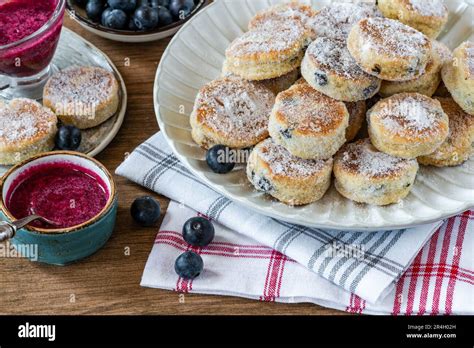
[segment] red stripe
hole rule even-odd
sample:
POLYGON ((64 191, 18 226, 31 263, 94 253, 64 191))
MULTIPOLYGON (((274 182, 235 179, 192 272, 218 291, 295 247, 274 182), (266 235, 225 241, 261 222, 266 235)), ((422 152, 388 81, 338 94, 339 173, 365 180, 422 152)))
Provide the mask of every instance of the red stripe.
POLYGON ((280 292, 283 279, 283 275, 285 267, 286 261, 288 261, 288 258, 284 255, 283 254, 284 258, 282 264, 280 268, 280 273, 278 277, 277 287, 276 292, 276 296, 277 298, 280 297, 280 292))
POLYGON ((357 295, 351 293, 350 302, 350 306, 346 307, 346 311, 350 313, 357 313, 362 314, 366 306, 366 301, 357 295))
POLYGON ((400 314, 402 300, 404 284, 405 283, 406 275, 404 274, 399 280, 398 282, 397 282, 393 308, 392 315, 396 315, 400 314))
MULTIPOLYGON (((447 264, 431 263, 422 263, 416 267, 419 272, 420 271, 426 272, 427 269, 430 268, 432 269, 434 274, 433 275, 438 272, 437 269, 450 268, 454 266, 452 265, 447 264)), ((460 272, 461 272, 467 277, 473 280, 474 280, 474 272, 468 269, 460 267, 457 267, 460 272)), ((407 269, 407 273, 408 272, 412 271, 415 267, 411 266, 407 269)))
MULTIPOLYGON (((294 262, 296 261, 288 258, 280 253, 278 253, 275 257, 273 249, 265 247, 265 249, 259 248, 253 248, 253 246, 240 245, 236 244, 226 243, 224 244, 234 246, 234 248, 217 246, 218 243, 212 242, 210 245, 200 250, 200 254, 207 255, 211 255, 227 257, 241 258, 268 259, 272 257, 285 258, 285 261, 294 262)), ((184 251, 188 249, 188 244, 184 241, 179 233, 175 232, 167 231, 164 233, 160 232, 155 240, 155 244, 164 244, 169 245, 184 251)))
POLYGON ((282 254, 277 251, 274 251, 267 268, 267 272, 264 289, 263 295, 260 299, 267 302, 273 302, 279 295, 279 291, 281 284, 285 261, 286 263, 287 258, 282 254))
POLYGON ((270 258, 270 262, 268 263, 266 275, 264 287, 263 296, 259 298, 263 301, 267 301, 267 289, 271 272, 272 272, 273 264, 273 256, 274 254, 272 252, 272 257, 270 258))
POLYGON ((419 277, 419 273, 415 270, 417 270, 417 265, 421 264, 423 249, 417 254, 413 263, 415 265, 413 275, 410 279, 409 287, 408 292, 407 305, 405 315, 411 315, 413 310, 414 299, 416 294, 416 285, 419 277))
MULTIPOLYGON (((244 255, 239 255, 234 253, 230 253, 210 251, 206 250, 207 249, 202 249, 200 254, 205 255, 219 256, 231 258, 241 258, 246 259, 244 258, 253 259, 270 259, 272 255, 265 255, 253 254, 249 253, 244 255)), ((176 248, 182 251, 186 251, 187 248, 181 244, 176 243, 169 241, 163 240, 165 241, 158 241, 156 244, 168 245, 176 248)), ((293 260, 286 257, 286 261, 293 263, 297 262, 293 260)))
POLYGON ((352 307, 352 304, 354 295, 352 292, 350 296, 349 304, 346 308, 346 312, 350 312, 352 307))
MULTIPOLYGON (((212 243, 206 246, 206 250, 213 251, 220 251, 226 253, 238 254, 239 253, 252 253, 264 255, 271 255, 273 251, 272 249, 262 250, 264 249, 255 249, 245 248, 237 246, 233 247, 227 247, 216 245, 212 243)), ((184 246, 188 245, 181 237, 175 236, 170 236, 160 235, 155 239, 155 243, 158 243, 163 240, 172 241, 180 244, 184 246)))
POLYGON ((354 305, 352 311, 352 313, 357 313, 358 309, 360 305, 360 297, 356 295, 355 296, 354 305))
MULTIPOLYGON (((212 242, 212 244, 217 245, 221 245, 234 247, 241 248, 252 248, 268 250, 272 250, 274 249, 265 246, 259 245, 246 245, 233 243, 225 242, 212 242)), ((174 231, 162 230, 157 234, 157 238, 163 236, 161 235, 170 234, 179 237, 180 237, 182 241, 182 234, 178 232, 174 231)))
MULTIPOLYGON (((417 276, 423 276, 425 275, 431 278, 436 278, 439 276, 450 279, 456 279, 456 280, 470 285, 474 285, 474 282, 465 278, 464 278, 459 274, 455 275, 445 274, 439 275, 435 275, 432 273, 428 273, 420 272, 422 273, 418 273, 417 276)), ((411 274, 407 273, 406 275, 407 277, 411 277, 411 274)))
MULTIPOLYGON (((443 243, 441 252, 440 261, 441 264, 446 264, 451 237, 455 220, 455 218, 450 218, 447 222, 445 230, 444 235, 443 243)), ((444 276, 439 276, 436 278, 435 289, 433 299, 431 314, 436 316, 439 312, 439 305, 441 290, 444 278, 444 276)))
POLYGON ((361 311, 361 301, 362 299, 358 296, 356 295, 357 300, 356 302, 355 311, 356 313, 360 313, 361 311))
MULTIPOLYGON (((225 243, 213 242, 206 247, 208 249, 226 251, 235 253, 236 252, 247 252, 250 248, 250 250, 264 254, 266 253, 271 254, 273 249, 267 247, 263 247, 255 246, 234 244, 230 243, 225 243)), ((169 235, 160 231, 156 237, 155 242, 162 240, 172 240, 180 243, 184 245, 188 244, 183 240, 182 235, 178 233, 174 233, 169 235)))
POLYGON ((197 216, 202 217, 210 221, 212 221, 214 220, 210 217, 206 216, 206 215, 199 212, 198 211, 197 216))
MULTIPOLYGON (((423 280, 421 293, 420 300, 419 310, 418 315, 424 315, 426 311, 426 305, 428 294, 429 285, 431 278, 431 273, 433 268, 432 266, 435 260, 434 260, 436 252, 436 247, 440 232, 440 229, 438 229, 432 238, 430 242, 426 266, 426 270, 423 275, 423 280)), ((420 272, 421 275, 424 272, 420 272)), ((422 267, 420 264, 420 268, 422 267)))
MULTIPOLYGON (((455 251, 453 258, 453 266, 451 270, 450 277, 447 289, 447 295, 445 307, 445 313, 449 316, 452 312, 452 305, 456 280, 458 272, 458 268, 460 261, 465 233, 467 225, 467 219, 460 219, 460 223, 459 230, 456 242, 455 251)), ((470 212, 467 212, 462 215, 465 216, 469 216, 470 212)))
POLYGON ((357 295, 351 293, 349 304, 346 308, 346 312, 353 313, 357 313, 362 314, 366 307, 366 301, 357 295))
MULTIPOLYGON (((474 284, 474 281, 472 276, 461 271, 458 267, 446 265, 446 266, 433 267, 433 269, 429 272, 422 269, 416 272, 416 274, 423 275, 433 278, 442 277, 446 278, 459 280, 470 284, 474 284)), ((406 276, 411 277, 412 275, 411 271, 407 271, 405 274, 406 276)))
MULTIPOLYGON (((178 292, 182 292, 186 293, 187 286, 186 282, 187 281, 179 276, 178 277, 176 287, 176 291, 178 292)), ((189 250, 190 246, 188 245, 186 249, 185 249, 186 251, 189 250)))
POLYGON ((270 262, 271 266, 270 265, 271 269, 269 273, 269 277, 267 277, 267 280, 264 292, 267 301, 274 301, 275 287, 274 283, 278 273, 279 264, 275 256, 276 256, 277 252, 275 251, 270 262))

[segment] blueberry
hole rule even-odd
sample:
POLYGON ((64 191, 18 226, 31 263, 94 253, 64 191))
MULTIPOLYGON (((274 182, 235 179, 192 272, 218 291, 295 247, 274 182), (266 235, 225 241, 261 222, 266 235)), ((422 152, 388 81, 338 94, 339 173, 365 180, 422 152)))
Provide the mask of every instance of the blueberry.
POLYGON ((104 26, 115 29, 125 29, 128 25, 128 17, 124 11, 116 9, 113 9, 105 18, 103 24, 104 26))
POLYGON ((201 256, 192 251, 187 251, 178 257, 175 262, 175 271, 181 278, 188 279, 193 279, 199 276, 203 269, 204 264, 201 256))
POLYGON ((150 0, 151 6, 152 7, 156 7, 160 6, 168 8, 170 5, 170 0, 150 0))
POLYGON ((57 149, 61 150, 65 150, 72 151, 77 150, 80 145, 82 139, 82 135, 80 130, 74 126, 68 125, 62 125, 59 129, 57 134, 55 144, 57 149))
POLYGON ((137 4, 136 8, 143 6, 151 6, 151 1, 149 0, 137 0, 137 4))
POLYGON ((95 22, 97 22, 100 20, 102 13, 104 9, 104 5, 102 1, 100 0, 89 0, 86 5, 86 13, 88 18, 95 22))
POLYGON ((108 7, 103 11, 103 12, 101 16, 101 23, 103 26, 107 26, 105 24, 106 17, 107 18, 112 11, 112 9, 108 7))
POLYGON ((130 12, 134 11, 137 6, 137 0, 107 0, 107 2, 110 8, 115 9, 121 10, 125 12, 130 12))
POLYGON ((284 130, 280 130, 280 134, 281 134, 283 138, 287 139, 291 139, 292 137, 291 131, 290 129, 286 129, 284 130))
POLYGON ((144 196, 136 199, 132 204, 130 209, 132 217, 136 222, 142 226, 147 227, 154 226, 159 220, 161 214, 161 210, 159 202, 152 197, 148 196, 144 196))
POLYGON ((380 74, 382 69, 381 68, 380 66, 376 64, 372 69, 372 72, 376 74, 380 74))
POLYGON ((149 30, 153 29, 158 25, 159 21, 158 12, 154 10, 148 6, 142 6, 137 9, 133 15, 133 19, 137 28, 140 30, 149 30))
POLYGON ((132 31, 138 31, 138 29, 135 24, 134 20, 131 18, 129 21, 128 25, 128 29, 132 31))
POLYGON ((327 85, 328 83, 328 79, 326 74, 321 72, 315 72, 315 80, 318 85, 323 86, 327 85))
POLYGON ((371 85, 363 90, 363 94, 366 99, 368 99, 372 97, 377 90, 378 89, 378 85, 371 85))
POLYGON ((226 160, 227 154, 229 154, 231 150, 227 147, 223 145, 215 145, 207 151, 206 158, 206 162, 213 172, 220 174, 225 174, 231 171, 235 167, 235 163, 226 160))
POLYGON ((203 247, 208 245, 214 238, 215 232, 213 224, 208 220, 202 217, 195 217, 186 221, 183 227, 182 232, 184 240, 189 244, 193 246, 203 247))
POLYGON ((173 18, 171 14, 167 8, 162 6, 156 6, 158 7, 154 7, 153 10, 157 11, 159 19, 159 25, 160 27, 168 25, 172 23, 173 23, 173 18))
POLYGON ((260 177, 256 185, 258 189, 264 192, 269 192, 273 191, 273 186, 269 180, 264 177, 260 177))
POLYGON ((175 20, 181 20, 188 16, 191 12, 195 6, 194 1, 192 0, 171 0, 169 7, 169 9, 171 13, 175 20))
POLYGON ((85 7, 87 4, 88 0, 76 0, 74 1, 79 7, 84 8, 85 8, 85 7))

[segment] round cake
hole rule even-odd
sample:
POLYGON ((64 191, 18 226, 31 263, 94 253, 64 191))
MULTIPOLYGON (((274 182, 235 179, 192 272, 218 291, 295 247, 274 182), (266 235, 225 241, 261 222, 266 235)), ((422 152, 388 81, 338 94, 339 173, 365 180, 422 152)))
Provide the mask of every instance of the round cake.
POLYGON ((285 204, 294 205, 302 205, 314 202, 322 198, 330 185, 333 161, 332 158, 327 160, 305 160, 292 155, 283 147, 277 144, 270 138, 258 144, 253 150, 248 160, 247 169, 247 177, 257 190, 267 193, 285 204))
POLYGON ((418 170, 418 162, 414 159, 403 159, 378 151, 371 143, 369 139, 363 139, 354 143, 346 144, 338 153, 335 158, 334 163, 335 187, 340 194, 349 199, 361 203, 366 203, 376 205, 385 205, 396 203, 407 196, 413 186, 418 170))
POLYGON ((268 119, 275 100, 275 95, 268 89, 260 84, 234 77, 228 77, 212 81, 206 85, 199 91, 190 120, 192 131, 192 136, 195 142, 207 149, 215 145, 221 144, 234 148, 244 148, 254 145, 268 137, 268 119))
POLYGON ((345 136, 349 121, 349 114, 344 103, 328 97, 314 89, 306 83, 298 83, 278 95, 269 120, 269 134, 276 143, 284 147, 293 155, 306 159, 327 159, 333 156, 346 140, 345 136))
POLYGON ((57 132, 57 124, 58 120, 55 114, 49 109, 34 101, 29 99, 20 98, 18 99, 12 99, 8 104, 0 101, 0 165, 11 165, 15 164, 40 153, 49 151, 54 148, 55 136, 57 132))
POLYGON ((432 153, 446 140, 449 130, 449 119, 438 101, 420 94, 412 93, 402 93, 382 100, 369 110, 367 116, 370 139, 375 147, 381 151, 394 156, 405 158, 414 158, 432 153))
POLYGON ((348 38, 348 48, 351 54, 363 70, 370 74, 378 77, 383 80, 396 81, 405 81, 414 79, 423 74, 428 63, 431 57, 431 40, 423 34, 414 29, 395 20, 383 18, 368 18, 360 21, 352 28, 348 38))

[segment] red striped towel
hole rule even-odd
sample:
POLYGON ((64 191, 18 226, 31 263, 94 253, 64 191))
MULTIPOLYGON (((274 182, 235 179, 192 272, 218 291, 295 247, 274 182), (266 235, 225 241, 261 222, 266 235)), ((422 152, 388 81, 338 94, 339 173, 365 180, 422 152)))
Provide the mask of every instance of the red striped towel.
POLYGON ((216 238, 210 245, 204 248, 190 247, 181 237, 181 228, 186 219, 200 214, 172 201, 159 232, 145 268, 141 286, 172 290, 184 293, 199 293, 238 296, 263 301, 292 303, 309 302, 353 313, 408 315, 467 314, 474 314, 474 267, 472 254, 474 237, 474 210, 449 219, 439 228, 428 243, 420 251, 412 264, 390 292, 376 304, 372 304, 352 293, 348 292, 311 271, 281 253, 234 232, 215 222, 216 238), (178 255, 187 250, 193 250, 201 255, 204 261, 205 269, 199 277, 192 281, 188 281, 179 277, 174 271, 173 264, 178 255))
POLYGON ((267 301, 296 302, 311 302, 351 312, 381 314, 474 314, 473 291, 473 261, 474 233, 473 212, 467 212, 443 223, 428 224, 400 231, 362 232, 345 232, 306 228, 265 217, 236 204, 204 185, 189 172, 172 153, 162 136, 158 133, 135 150, 117 170, 118 174, 181 203, 171 203, 144 272, 142 285, 173 290, 240 296, 267 301), (188 247, 180 237, 181 226, 190 217, 196 215, 198 210, 211 219, 216 227, 216 239, 209 247, 197 250, 204 257, 205 272, 192 283, 178 278, 173 267, 176 257, 188 247), (362 258, 331 253, 339 247, 362 246, 362 258))

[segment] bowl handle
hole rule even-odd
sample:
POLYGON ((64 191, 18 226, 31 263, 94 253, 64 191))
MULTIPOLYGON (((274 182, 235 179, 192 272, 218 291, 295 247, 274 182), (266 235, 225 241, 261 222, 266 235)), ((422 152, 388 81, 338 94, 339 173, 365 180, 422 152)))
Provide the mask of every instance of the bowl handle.
POLYGON ((0 242, 3 242, 12 238, 13 238, 16 232, 16 226, 5 221, 0 221, 0 242))

